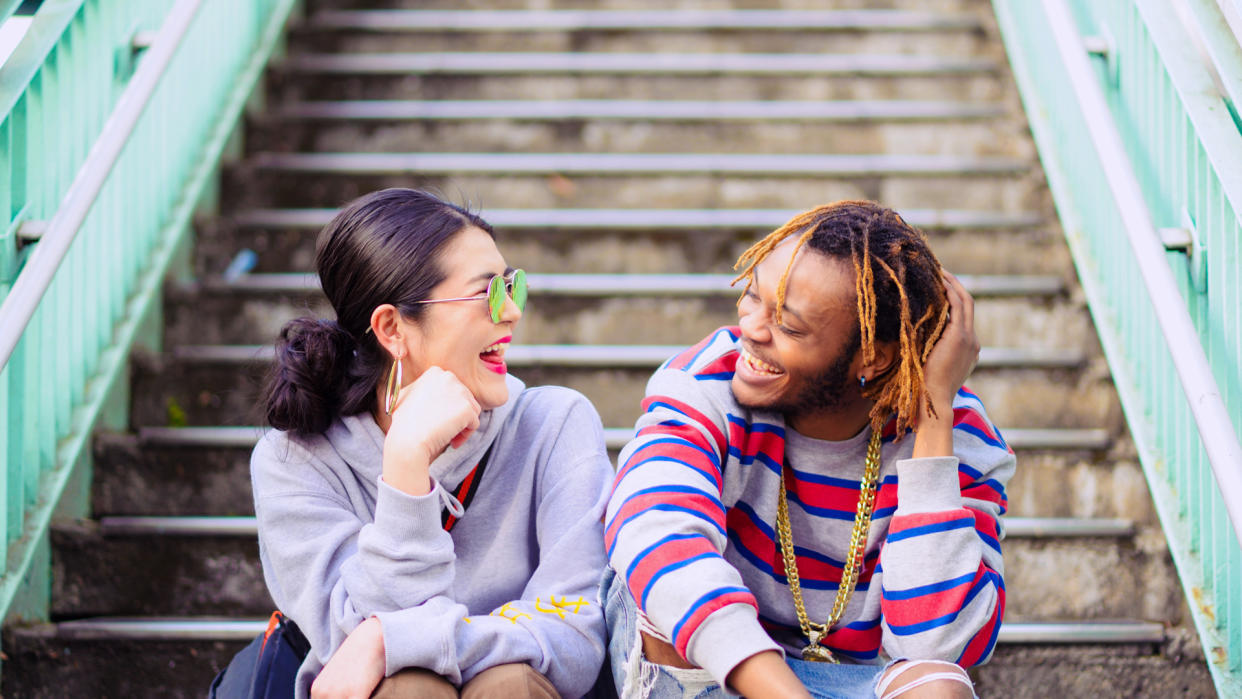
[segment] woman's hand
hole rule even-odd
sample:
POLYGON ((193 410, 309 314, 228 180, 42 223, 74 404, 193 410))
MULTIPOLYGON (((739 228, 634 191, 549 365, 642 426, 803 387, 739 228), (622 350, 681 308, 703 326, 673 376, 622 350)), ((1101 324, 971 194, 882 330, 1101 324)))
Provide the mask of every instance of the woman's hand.
POLYGON ((336 651, 314 681, 311 688, 311 699, 368 699, 385 676, 385 651, 381 624, 378 618, 370 617, 353 630, 336 651))
POLYGON ((914 457, 952 455, 953 399, 977 363, 980 350, 980 343, 973 325, 974 300, 955 276, 945 270, 944 279, 949 306, 949 319, 940 337, 934 346, 924 366, 924 383, 927 394, 923 399, 918 420, 914 457))
POLYGON ((439 367, 431 366, 416 380, 401 390, 385 440, 383 452, 383 478, 386 483, 411 495, 423 495, 430 492, 429 465, 448 448, 460 446, 478 428, 481 407, 468 388, 453 374, 439 367))

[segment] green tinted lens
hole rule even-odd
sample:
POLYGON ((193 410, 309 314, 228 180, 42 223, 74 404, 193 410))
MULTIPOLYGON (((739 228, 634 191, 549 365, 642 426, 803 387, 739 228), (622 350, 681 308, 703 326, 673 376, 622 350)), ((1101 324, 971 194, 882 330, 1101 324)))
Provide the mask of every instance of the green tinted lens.
POLYGON ((527 299, 527 286, 526 273, 521 269, 516 269, 513 275, 511 295, 519 310, 524 310, 527 299))
POLYGON ((488 295, 488 301, 491 317, 494 323, 499 323, 505 301, 505 284, 502 276, 498 275, 492 278, 489 284, 488 295))

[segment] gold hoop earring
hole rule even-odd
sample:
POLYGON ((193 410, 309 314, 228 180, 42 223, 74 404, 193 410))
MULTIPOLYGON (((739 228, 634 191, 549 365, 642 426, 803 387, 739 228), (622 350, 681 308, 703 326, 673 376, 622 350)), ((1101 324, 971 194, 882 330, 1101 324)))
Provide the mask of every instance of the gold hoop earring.
POLYGON ((391 415, 396 407, 400 391, 403 381, 402 375, 403 371, 400 359, 395 359, 392 366, 389 371, 385 395, 385 411, 386 415, 391 415))

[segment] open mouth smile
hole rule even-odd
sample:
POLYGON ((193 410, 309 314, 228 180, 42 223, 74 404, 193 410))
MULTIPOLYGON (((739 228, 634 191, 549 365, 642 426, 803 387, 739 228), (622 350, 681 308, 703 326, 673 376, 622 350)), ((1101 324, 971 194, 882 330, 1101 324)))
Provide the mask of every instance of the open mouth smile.
POLYGON ((507 373, 507 366, 504 360, 504 355, 510 344, 511 336, 507 336, 483 349, 479 356, 482 361, 487 365, 489 369, 498 374, 503 374, 507 373))

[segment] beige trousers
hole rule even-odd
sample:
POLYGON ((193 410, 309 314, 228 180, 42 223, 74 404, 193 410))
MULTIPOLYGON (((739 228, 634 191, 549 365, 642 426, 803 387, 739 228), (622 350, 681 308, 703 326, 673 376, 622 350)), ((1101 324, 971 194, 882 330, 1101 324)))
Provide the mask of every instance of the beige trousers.
POLYGON ((423 668, 409 668, 398 672, 382 681, 372 695, 372 699, 458 699, 491 699, 496 698, 559 699, 559 695, 548 679, 527 664, 516 663, 496 666, 482 672, 469 681, 459 690, 442 676, 423 668))

